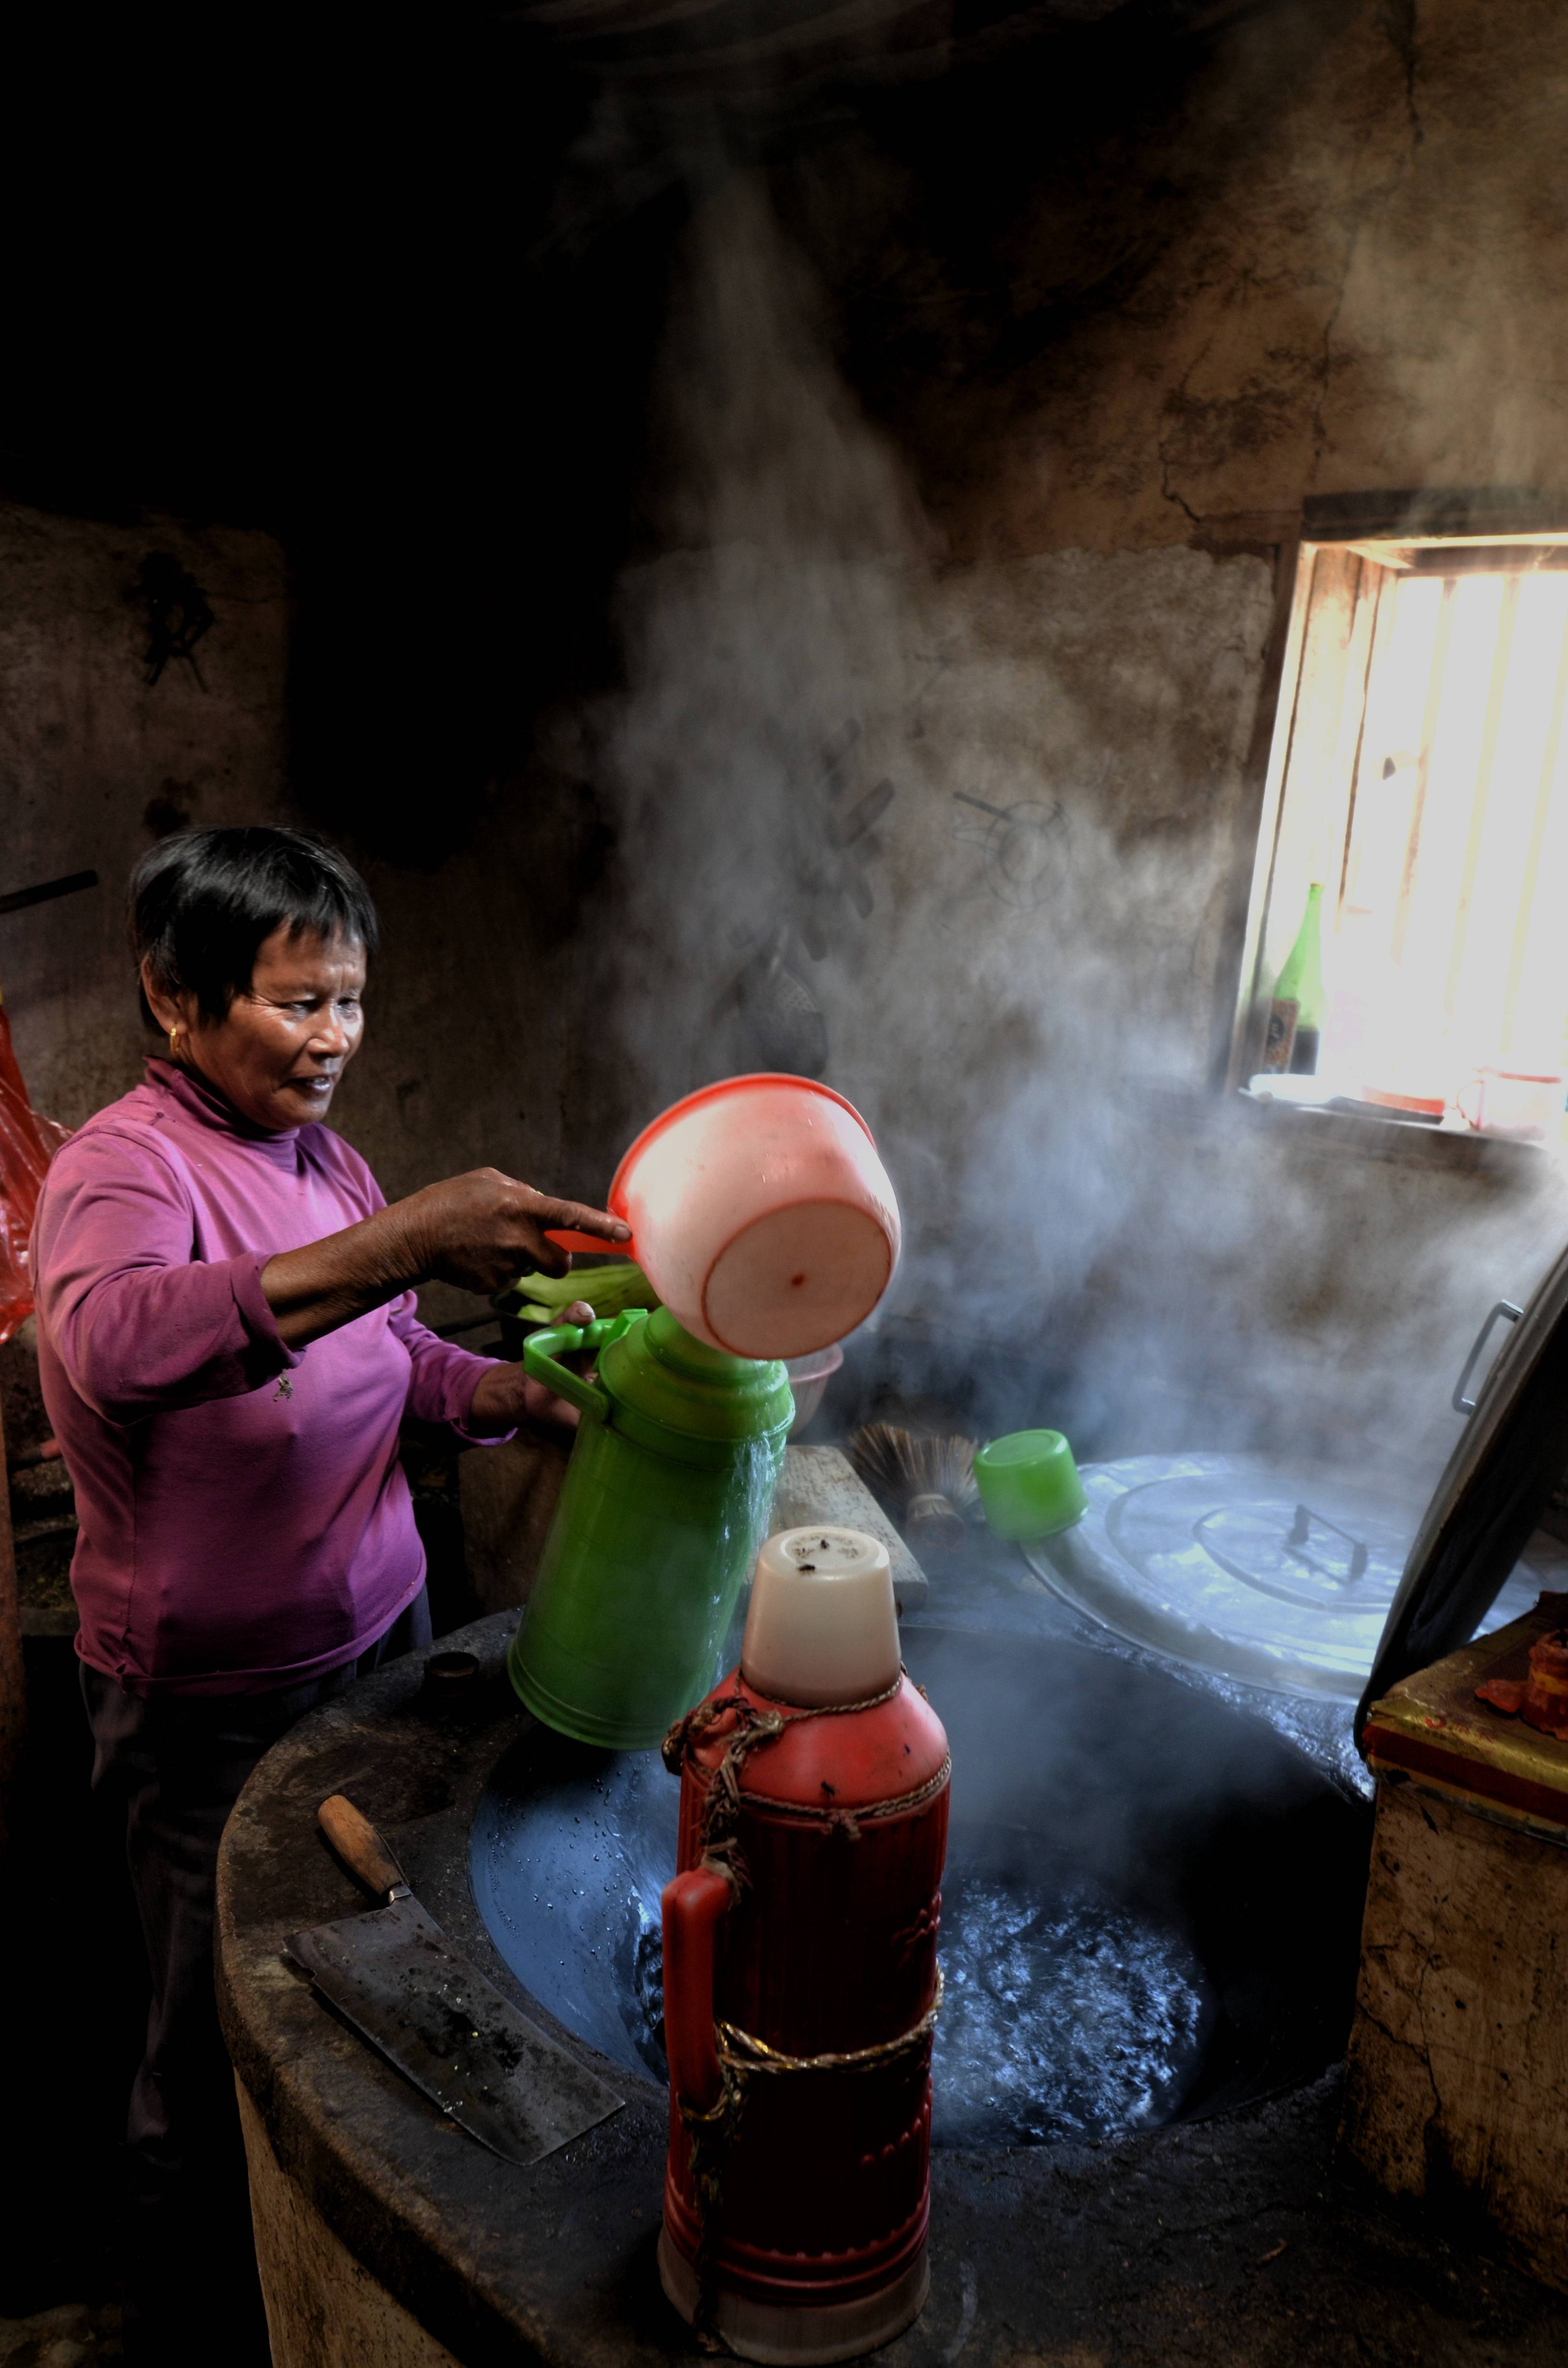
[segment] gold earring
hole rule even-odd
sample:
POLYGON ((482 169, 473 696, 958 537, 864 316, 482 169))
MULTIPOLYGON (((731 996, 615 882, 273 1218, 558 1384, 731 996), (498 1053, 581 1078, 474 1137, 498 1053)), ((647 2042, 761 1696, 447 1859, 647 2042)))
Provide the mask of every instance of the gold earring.
POLYGON ((178 1032, 177 1026, 171 1025, 168 1030, 169 1056, 173 1061, 178 1058, 178 1032))

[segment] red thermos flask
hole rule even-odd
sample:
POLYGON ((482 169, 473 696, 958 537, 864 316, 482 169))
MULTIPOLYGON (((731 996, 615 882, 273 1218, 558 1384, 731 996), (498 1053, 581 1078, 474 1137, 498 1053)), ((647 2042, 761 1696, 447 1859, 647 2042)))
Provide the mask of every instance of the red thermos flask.
POLYGON ((950 1763, 941 1723, 901 1669, 887 1552, 865 1532, 809 1528, 769 1539, 759 1560, 740 1668, 671 1732, 665 1757, 682 1777, 677 1873, 663 1893, 665 2032, 671 2076, 671 2121, 660 2266, 665 2290, 683 2316, 743 2357, 778 2363, 846 2360, 889 2340, 916 2317, 927 2291, 931 2040, 940 1991, 937 1952, 950 1763))

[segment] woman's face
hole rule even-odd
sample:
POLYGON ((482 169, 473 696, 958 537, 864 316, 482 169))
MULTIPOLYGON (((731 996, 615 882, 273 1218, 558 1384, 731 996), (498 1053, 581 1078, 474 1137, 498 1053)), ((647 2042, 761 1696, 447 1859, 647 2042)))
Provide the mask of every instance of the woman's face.
POLYGON ((163 1028, 177 1027, 181 1054, 243 1114, 263 1130, 280 1131, 324 1117, 342 1072, 362 1041, 366 958, 359 941, 335 934, 329 941, 312 934, 292 935, 285 923, 266 939, 257 951, 249 988, 236 993, 224 1018, 218 1022, 199 1013, 193 996, 160 996, 142 976, 150 1005, 163 1028))

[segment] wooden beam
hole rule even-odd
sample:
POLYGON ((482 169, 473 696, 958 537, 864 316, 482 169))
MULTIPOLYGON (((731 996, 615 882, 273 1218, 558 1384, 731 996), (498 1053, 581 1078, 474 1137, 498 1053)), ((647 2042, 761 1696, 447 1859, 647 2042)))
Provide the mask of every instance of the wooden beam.
POLYGON ((1295 534, 1276 547, 1274 611, 1233 832, 1227 906, 1221 920, 1210 1034, 1210 1076, 1216 1089, 1235 1087, 1260 1065, 1263 1026, 1256 1006, 1256 976, 1282 782, 1286 717, 1293 712, 1310 592, 1312 556, 1303 557, 1295 534))

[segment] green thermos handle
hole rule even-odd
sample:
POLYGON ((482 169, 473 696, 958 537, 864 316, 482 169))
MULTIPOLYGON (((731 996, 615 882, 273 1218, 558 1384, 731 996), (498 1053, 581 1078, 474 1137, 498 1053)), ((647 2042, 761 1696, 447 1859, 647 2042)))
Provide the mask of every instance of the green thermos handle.
POLYGON ((637 1324, 645 1320, 648 1310, 635 1309, 581 1326, 563 1325, 542 1329, 529 1336, 524 1344, 523 1361, 526 1372, 582 1410, 608 1421, 611 1402, 605 1391, 556 1360, 560 1352, 574 1353, 585 1349, 596 1350, 621 1338, 637 1324))

